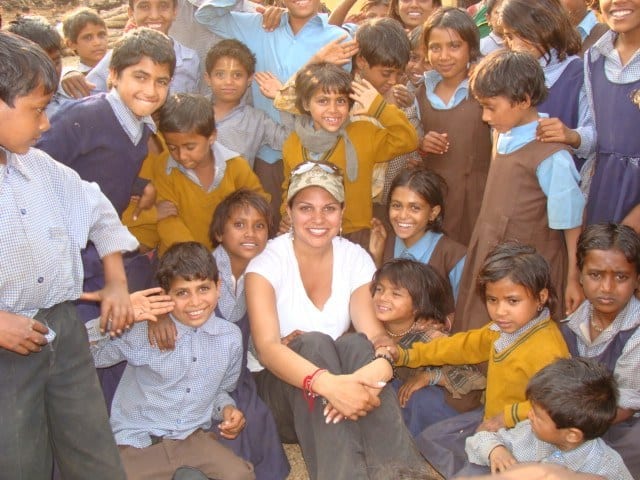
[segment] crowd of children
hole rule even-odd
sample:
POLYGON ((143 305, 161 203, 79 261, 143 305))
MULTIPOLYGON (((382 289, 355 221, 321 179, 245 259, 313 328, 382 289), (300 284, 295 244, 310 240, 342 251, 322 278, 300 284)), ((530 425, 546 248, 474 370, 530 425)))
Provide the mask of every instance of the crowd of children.
POLYGON ((97 12, 84 6, 65 15, 60 32, 43 17, 22 15, 0 32, 0 350, 0 476, 17 479, 287 479, 290 468, 281 443, 299 441, 311 478, 435 478, 518 472, 517 463, 540 462, 551 478, 640 478, 640 293, 640 0, 482 0, 467 10, 432 0, 367 0, 358 14, 349 14, 356 0, 343 0, 330 15, 320 13, 320 0, 282 0, 277 7, 227 0, 128 0, 131 29, 108 50, 108 27, 97 12), (75 52, 78 64, 61 67, 64 46, 75 52), (325 463, 343 450, 353 457, 325 463))

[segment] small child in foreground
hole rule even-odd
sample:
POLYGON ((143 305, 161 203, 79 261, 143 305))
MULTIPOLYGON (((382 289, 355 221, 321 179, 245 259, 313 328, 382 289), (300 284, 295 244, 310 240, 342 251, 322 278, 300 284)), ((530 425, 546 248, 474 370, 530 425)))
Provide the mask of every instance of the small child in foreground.
POLYGON ((521 422, 512 429, 501 429, 497 432, 481 431, 466 440, 466 451, 472 464, 489 465, 492 473, 507 471, 514 463, 529 462, 556 463, 567 467, 574 471, 597 474, 612 480, 633 480, 620 455, 600 438, 607 430, 616 415, 618 390, 613 374, 595 360, 575 358, 558 360, 539 371, 528 383, 526 394, 532 405, 528 420, 521 422))
POLYGON ((128 479, 169 479, 180 466, 196 467, 209 477, 220 479, 255 479, 252 465, 238 457, 220 443, 209 429, 213 420, 222 420, 218 434, 225 438, 235 438, 245 426, 244 416, 228 393, 235 389, 240 372, 242 357, 242 338, 240 330, 234 325, 216 316, 215 311, 219 297, 219 273, 214 259, 203 245, 192 241, 173 245, 160 260, 156 276, 159 284, 174 302, 171 318, 178 332, 175 350, 164 352, 149 344, 146 322, 137 323, 120 338, 96 335, 91 322, 87 325, 90 335, 91 349, 96 367, 107 367, 126 360, 128 364, 115 394, 112 407, 111 424, 128 479))
POLYGON ((477 287, 492 321, 483 327, 425 343, 416 342, 410 349, 399 348, 398 365, 410 367, 488 363, 485 407, 435 423, 426 429, 415 439, 421 452, 441 474, 449 478, 461 469, 466 459, 463 441, 477 430, 495 431, 504 427, 511 427, 526 418, 531 407, 525 396, 526 384, 536 372, 556 359, 569 357, 568 349, 557 325, 549 315, 555 299, 548 262, 531 247, 514 243, 503 243, 491 250, 478 274, 477 287))

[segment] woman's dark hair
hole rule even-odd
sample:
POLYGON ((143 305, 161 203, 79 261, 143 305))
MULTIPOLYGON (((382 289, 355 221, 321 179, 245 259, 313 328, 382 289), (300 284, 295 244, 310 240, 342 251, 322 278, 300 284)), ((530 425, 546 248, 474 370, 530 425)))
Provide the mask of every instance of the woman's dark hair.
POLYGON ((502 0, 499 11, 499 20, 505 28, 511 30, 524 40, 532 44, 540 47, 548 63, 551 59, 549 54, 552 49, 556 49, 559 60, 563 60, 568 56, 577 54, 581 48, 581 39, 576 29, 572 26, 568 15, 558 0, 502 0))
POLYGON ((506 278, 528 290, 534 298, 538 299, 542 290, 547 289, 548 293, 547 306, 552 312, 556 301, 556 293, 552 285, 549 263, 532 246, 511 242, 505 242, 497 245, 487 256, 476 280, 477 291, 481 296, 486 301, 486 291, 488 283, 494 283, 506 278))
POLYGON ((640 274, 640 236, 630 227, 622 224, 602 223, 587 226, 578 239, 577 250, 576 254, 578 268, 582 270, 585 259, 589 251, 594 250, 617 250, 624 254, 627 261, 634 266, 637 274, 640 274))
POLYGON ((449 283, 429 265, 409 259, 398 258, 386 262, 374 275, 370 288, 372 296, 375 292, 376 288, 382 279, 386 279, 392 284, 398 287, 407 289, 412 300, 415 315, 415 319, 431 319, 444 324, 448 314, 452 313, 454 309, 453 295, 449 283))
POLYGON ((417 194, 432 207, 440 205, 440 212, 436 218, 427 225, 428 230, 435 232, 442 232, 442 226, 444 218, 445 210, 444 198, 447 192, 447 186, 446 182, 440 175, 433 171, 425 168, 406 169, 402 170, 393 180, 390 187, 387 201, 387 205, 391 206, 391 201, 394 190, 399 187, 406 187, 417 194))
POLYGON ((270 205, 263 196, 254 191, 245 188, 241 188, 228 195, 216 208, 213 215, 209 230, 209 238, 214 248, 222 242, 218 240, 224 233, 224 228, 227 221, 231 216, 235 210, 253 208, 264 218, 268 232, 268 236, 271 237, 275 233, 271 231, 271 212, 270 205))
POLYGON ((466 12, 454 7, 444 7, 435 11, 427 20, 424 24, 422 42, 426 52, 428 52, 429 38, 432 30, 437 28, 454 30, 468 46, 469 54, 469 60, 474 63, 480 56, 480 36, 478 28, 476 24, 466 12))

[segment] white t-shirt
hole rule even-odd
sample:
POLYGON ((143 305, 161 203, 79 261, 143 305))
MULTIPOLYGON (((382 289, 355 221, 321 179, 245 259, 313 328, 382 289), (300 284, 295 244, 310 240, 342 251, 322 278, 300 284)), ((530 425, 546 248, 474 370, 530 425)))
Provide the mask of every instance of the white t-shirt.
POLYGON ((333 276, 330 296, 322 310, 318 309, 308 297, 303 285, 293 248, 291 235, 287 233, 269 241, 264 251, 249 263, 245 273, 256 273, 261 275, 271 284, 275 291, 281 338, 297 329, 308 332, 313 331, 325 333, 335 339, 344 333, 350 326, 349 304, 351 295, 357 288, 370 282, 375 272, 375 266, 371 258, 363 248, 341 237, 333 238, 333 276))

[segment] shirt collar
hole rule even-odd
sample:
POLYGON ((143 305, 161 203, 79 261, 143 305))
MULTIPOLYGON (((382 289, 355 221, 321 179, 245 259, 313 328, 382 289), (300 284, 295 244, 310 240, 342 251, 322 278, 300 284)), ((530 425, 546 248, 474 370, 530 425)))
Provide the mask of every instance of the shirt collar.
POLYGON ((431 256, 433 250, 443 234, 430 231, 427 231, 415 244, 407 248, 403 240, 398 237, 396 239, 394 249, 394 257, 408 258, 423 262, 426 260, 422 257, 425 257, 427 253, 431 256))
MULTIPOLYGON (((25 179, 30 180, 31 177, 28 166, 22 161, 21 156, 4 148, 0 146, 0 149, 5 152, 6 160, 6 164, 3 169, 5 173, 9 170, 15 171, 21 174, 25 179)), ((4 167, 1 164, 0 167, 4 167)))
MULTIPOLYGON (((504 133, 499 135, 498 143, 502 144, 505 143, 509 143, 514 140, 520 138, 535 138, 538 125, 538 121, 536 120, 525 124, 517 126, 508 131, 504 133)), ((548 114, 539 112, 538 113, 539 118, 548 118, 548 114)), ((498 148, 499 152, 503 149, 498 148)))
MULTIPOLYGON (((211 148, 213 154, 215 170, 213 182, 207 191, 209 192, 218 187, 226 171, 226 162, 231 159, 240 156, 237 152, 231 150, 216 141, 213 144, 211 148)), ((169 154, 166 167, 166 172, 168 176, 173 169, 177 169, 198 186, 203 187, 197 176, 192 169, 188 169, 180 164, 169 154)))
POLYGON ((588 12, 578 25, 577 29, 581 36, 582 40, 583 40, 587 37, 598 22, 597 18, 595 14, 591 9, 588 12))
POLYGON ((156 127, 153 119, 149 116, 139 118, 132 112, 130 108, 125 105, 116 88, 112 88, 109 93, 105 97, 114 112, 122 127, 133 144, 137 145, 142 138, 145 125, 149 127, 152 132, 156 133, 156 127))
MULTIPOLYGON (((424 77, 425 87, 428 91, 433 92, 436 86, 443 78, 434 68, 433 70, 429 70, 424 73, 424 77)), ((465 78, 458 86, 455 91, 453 97, 456 97, 457 92, 464 89, 466 94, 468 93, 469 87, 469 79, 465 78)))
POLYGON ((607 343, 619 332, 628 330, 640 326, 640 301, 633 295, 629 302, 619 313, 611 324, 592 341, 590 336, 589 325, 593 312, 593 305, 587 299, 582 303, 575 312, 562 321, 587 345, 595 345, 603 343, 607 343))
MULTIPOLYGON (((304 25, 301 30, 302 30, 312 23, 315 23, 325 28, 328 24, 328 16, 325 14, 317 13, 307 21, 304 25)), ((287 11, 281 16, 280 26, 288 29, 293 34, 291 27, 289 23, 289 16, 287 11)))
POLYGON ((185 336, 197 333, 201 331, 213 336, 220 334, 220 323, 222 320, 213 313, 206 322, 199 327, 195 328, 184 324, 179 321, 170 313, 170 317, 173 321, 177 330, 177 340, 185 336))
POLYGON ((488 328, 493 331, 500 332, 500 336, 494 343, 494 348, 497 353, 500 353, 515 343, 519 337, 535 326, 550 318, 550 314, 548 308, 543 308, 543 310, 533 319, 516 331, 512 333, 506 333, 501 331, 497 324, 493 323, 488 328))

